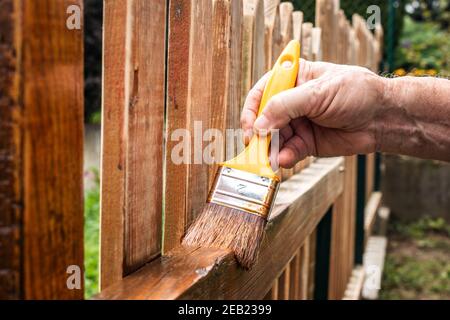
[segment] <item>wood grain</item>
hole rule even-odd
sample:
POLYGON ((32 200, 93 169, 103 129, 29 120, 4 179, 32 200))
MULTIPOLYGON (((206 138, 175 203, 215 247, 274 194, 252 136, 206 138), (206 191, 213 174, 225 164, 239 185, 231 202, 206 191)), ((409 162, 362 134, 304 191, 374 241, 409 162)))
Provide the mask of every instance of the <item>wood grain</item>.
POLYGON ((302 24, 302 39, 301 43, 302 45, 301 58, 308 60, 312 60, 313 59, 312 54, 312 34, 313 24, 309 22, 307 22, 302 24))
POLYGON ((161 246, 163 133, 165 58, 165 3, 153 4, 146 1, 110 1, 105 4, 104 86, 102 176, 101 287, 106 287, 123 276, 134 271, 153 258, 160 254, 161 246))
MULTIPOLYGON (((293 29, 292 14, 294 9, 292 2, 283 2, 279 5, 280 19, 280 31, 282 40, 281 45, 282 48, 285 48, 289 42, 293 39, 293 29)), ((294 173, 294 169, 281 168, 279 173, 282 181, 285 181, 291 177, 294 173)))
POLYGON ((304 16, 303 12, 301 11, 294 11, 292 14, 292 19, 293 35, 293 39, 297 40, 297 41, 301 42, 302 31, 302 27, 304 16))
POLYGON ((315 27, 313 29, 312 27, 311 38, 311 52, 312 60, 315 61, 320 61, 323 59, 322 42, 322 32, 321 28, 315 27))
POLYGON ((243 105, 247 95, 252 86, 262 77, 266 70, 265 48, 264 43, 265 39, 264 0, 243 0, 243 13, 244 17, 243 22, 242 48, 241 91, 241 105, 243 105))
POLYGON ((289 41, 293 39, 293 23, 292 16, 294 8, 292 3, 290 2, 282 2, 279 7, 280 15, 280 27, 282 39, 282 47, 284 48, 289 42, 289 41))
MULTIPOLYGON (((229 55, 230 55, 229 62, 230 60, 229 72, 227 108, 226 107, 227 117, 226 129, 240 129, 241 101, 241 73, 240 73, 242 62, 242 43, 243 21, 243 8, 240 0, 231 0, 230 5, 230 35, 229 44, 230 48, 229 55)), ((233 137, 231 141, 227 135, 226 159, 229 159, 235 156, 241 150, 242 146, 240 137, 233 137)))
POLYGON ((265 18, 265 41, 266 63, 266 69, 269 70, 271 69, 281 53, 282 49, 282 45, 281 44, 282 40, 280 26, 280 17, 278 7, 280 0, 264 0, 265 18))
POLYGON ((208 165, 203 161, 202 152, 197 152, 192 146, 188 152, 186 162, 179 164, 173 162, 172 155, 173 149, 180 141, 170 139, 176 129, 187 129, 191 135, 189 144, 203 150, 202 134, 208 129, 213 111, 211 107, 212 60, 213 48, 211 35, 213 31, 212 8, 213 3, 209 0, 197 0, 188 2, 182 1, 174 1, 170 3, 169 16, 168 73, 167 119, 166 170, 165 204, 164 213, 164 253, 178 246, 186 229, 201 210, 205 203, 208 191, 209 171, 208 165), (194 135, 195 130, 200 134, 194 135))
POLYGON ((337 53, 336 49, 337 45, 338 27, 338 20, 339 0, 316 0, 316 12, 315 23, 316 27, 320 27, 322 30, 322 36, 323 40, 322 44, 323 54, 323 60, 334 63, 337 62, 337 53))
MULTIPOLYGON (((231 60, 230 53, 231 48, 230 44, 231 34, 231 3, 227 0, 214 0, 212 3, 212 22, 212 60, 211 85, 210 106, 215 109, 211 114, 210 124, 209 127, 219 130, 224 138, 228 119, 229 118, 227 114, 230 67, 231 60)), ((218 150, 214 150, 215 152, 210 155, 214 163, 209 166, 209 175, 208 190, 212 186, 218 166, 214 164, 225 161, 226 143, 221 143, 222 148, 218 150)))
POLYGON ((311 234, 328 208, 342 191, 342 174, 338 171, 343 162, 342 158, 331 158, 329 159, 320 159, 302 172, 283 184, 279 193, 266 233, 266 240, 263 244, 259 260, 255 266, 250 272, 246 272, 239 268, 230 252, 216 249, 184 249, 180 248, 172 252, 165 257, 155 260, 115 285, 102 292, 97 298, 102 299, 214 299, 218 298, 253 299, 259 299, 264 297, 273 284, 273 280, 279 272, 290 260, 309 234, 311 234))
POLYGON ((69 290, 66 283, 68 275, 66 271, 71 264, 83 268, 83 195, 82 191, 83 129, 83 30, 69 30, 66 26, 66 10, 69 5, 78 5, 82 10, 82 1, 70 0, 56 1, 44 0, 40 1, 2 1, 0 5, 0 113, 0 217, 0 297, 18 299, 81 299, 84 293, 82 279, 80 289, 69 290))
POLYGON ((0 2, 0 129, 0 253, 0 299, 18 299, 22 297, 21 283, 21 268, 22 262, 21 255, 22 247, 20 241, 20 235, 22 228, 21 222, 23 213, 23 209, 20 204, 22 200, 21 190, 23 182, 21 167, 21 159, 22 155, 21 144, 22 134, 19 119, 21 115, 21 106, 20 102, 22 93, 18 84, 24 79, 20 79, 21 67, 22 35, 19 28, 21 21, 17 18, 21 8, 12 0, 0 2))
POLYGON ((125 195, 124 191, 125 181, 125 148, 123 140, 125 107, 124 103, 125 97, 125 51, 127 18, 126 14, 127 8, 125 1, 108 1, 104 7, 104 34, 103 67, 105 71, 103 75, 103 89, 104 93, 102 104, 102 150, 108 150, 101 153, 101 169, 100 240, 100 288, 103 289, 123 278, 124 239, 124 219, 125 195))

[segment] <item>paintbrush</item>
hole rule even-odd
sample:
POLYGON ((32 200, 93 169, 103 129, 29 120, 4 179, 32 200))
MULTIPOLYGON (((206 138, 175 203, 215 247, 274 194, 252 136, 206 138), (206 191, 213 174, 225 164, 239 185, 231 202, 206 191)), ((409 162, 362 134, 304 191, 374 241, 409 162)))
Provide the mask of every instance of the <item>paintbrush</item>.
MULTIPOLYGON (((200 214, 188 230, 182 242, 186 246, 214 247, 233 250, 238 261, 243 268, 250 269, 256 261, 267 220, 274 202, 280 181, 278 176, 271 167, 269 159, 269 150, 271 139, 271 133, 263 135, 259 134, 254 135, 243 152, 233 159, 220 164, 205 206, 200 214)), ((257 115, 260 115, 270 98, 279 93, 295 86, 299 67, 300 45, 298 41, 293 40, 285 48, 275 64, 265 87, 257 115)))

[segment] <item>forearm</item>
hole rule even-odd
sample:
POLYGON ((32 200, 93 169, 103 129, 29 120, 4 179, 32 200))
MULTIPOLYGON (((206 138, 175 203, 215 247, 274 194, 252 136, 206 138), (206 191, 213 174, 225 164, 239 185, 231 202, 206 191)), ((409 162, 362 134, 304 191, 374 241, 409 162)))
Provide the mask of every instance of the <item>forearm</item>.
POLYGON ((397 153, 424 158, 430 158, 439 160, 450 161, 450 81, 445 79, 404 77, 392 79, 384 79, 384 92, 380 110, 377 114, 377 151, 397 153))

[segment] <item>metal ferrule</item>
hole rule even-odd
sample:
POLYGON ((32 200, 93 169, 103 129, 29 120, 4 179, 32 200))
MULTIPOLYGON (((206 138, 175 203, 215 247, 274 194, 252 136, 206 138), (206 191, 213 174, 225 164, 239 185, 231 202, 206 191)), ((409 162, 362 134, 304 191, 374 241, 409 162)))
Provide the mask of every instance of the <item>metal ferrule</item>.
POLYGON ((278 190, 279 181, 272 179, 256 175, 248 172, 230 168, 222 165, 217 172, 215 179, 208 198, 208 202, 240 210, 263 217, 265 220, 268 217, 278 190))

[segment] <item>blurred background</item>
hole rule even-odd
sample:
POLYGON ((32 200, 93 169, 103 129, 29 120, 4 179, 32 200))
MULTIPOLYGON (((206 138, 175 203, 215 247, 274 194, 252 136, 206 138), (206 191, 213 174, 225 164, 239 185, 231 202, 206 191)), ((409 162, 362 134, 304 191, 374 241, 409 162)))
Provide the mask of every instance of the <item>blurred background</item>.
MULTIPOLYGON (((382 169, 381 185, 383 193, 384 205, 392 209, 388 231, 388 246, 380 295, 380 299, 450 299, 450 164, 395 155, 383 155, 381 163, 382 169)), ((358 13, 365 18, 371 15, 366 11, 369 5, 378 5, 381 10, 381 18, 385 33, 384 58, 381 68, 383 76, 450 76, 450 0, 340 0, 341 7, 347 13, 358 13)), ((99 169, 101 106, 102 16, 103 1, 95 0, 85 0, 85 119, 86 125, 85 136, 85 240, 86 296, 90 297, 98 291, 99 191, 99 169)), ((293 0, 295 9, 304 11, 304 21, 314 21, 315 0, 293 0)))

